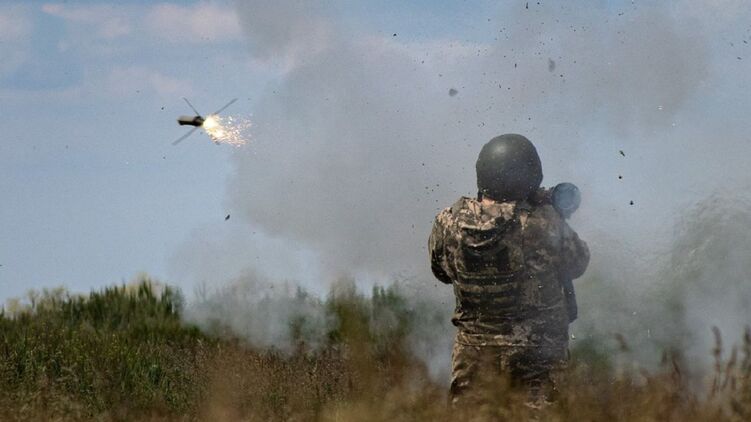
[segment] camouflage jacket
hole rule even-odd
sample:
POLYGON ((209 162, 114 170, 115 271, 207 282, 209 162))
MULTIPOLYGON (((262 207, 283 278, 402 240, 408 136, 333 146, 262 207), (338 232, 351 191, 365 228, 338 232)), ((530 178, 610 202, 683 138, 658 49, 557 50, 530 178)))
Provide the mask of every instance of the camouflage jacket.
POLYGON ((549 204, 531 204, 526 201, 502 203, 463 197, 452 206, 439 213, 435 220, 429 242, 429 249, 432 271, 440 281, 453 285, 456 298, 456 307, 452 322, 458 328, 457 341, 469 345, 524 346, 558 345, 567 343, 568 322, 563 291, 560 280, 577 278, 583 274, 589 262, 588 247, 549 204))

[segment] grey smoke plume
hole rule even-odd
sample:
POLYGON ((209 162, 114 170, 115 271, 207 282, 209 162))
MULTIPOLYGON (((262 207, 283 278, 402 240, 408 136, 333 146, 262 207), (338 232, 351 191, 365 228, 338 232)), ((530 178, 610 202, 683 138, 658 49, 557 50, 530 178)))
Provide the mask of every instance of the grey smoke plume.
MULTIPOLYGON (((741 157, 751 156, 746 118, 726 105, 727 100, 749 105, 739 88, 748 89, 751 83, 737 48, 716 40, 749 38, 739 29, 743 10, 736 2, 701 4, 675 1, 669 5, 629 3, 609 8, 554 2, 524 8, 523 3, 498 6, 475 24, 480 35, 473 42, 464 39, 412 40, 353 29, 335 16, 344 3, 243 1, 236 7, 253 55, 286 70, 282 79, 261 96, 254 115, 254 143, 235 154, 228 201, 234 213, 269 239, 309 251, 312 256, 281 255, 299 270, 291 277, 305 277, 307 267, 323 270, 320 279, 329 280, 342 273, 380 280, 403 274, 416 275, 423 297, 451 311, 450 289, 435 285, 429 273, 425 246, 433 216, 459 196, 474 194, 474 161, 482 144, 499 133, 515 132, 527 135, 539 147, 548 186, 566 180, 580 185, 585 202, 571 224, 590 242, 594 262, 580 285, 582 320, 574 326, 580 337, 612 332, 642 333, 645 324, 656 324, 661 316, 648 313, 661 303, 642 300, 662 282, 660 271, 679 271, 664 251, 670 247, 670 231, 682 209, 721 187, 739 188, 748 184, 741 157), (733 7, 738 13, 718 13, 721 7, 733 7), (648 315, 647 319, 630 318, 635 313, 648 315), (617 318, 606 318, 612 308, 617 318)), ((445 320, 425 323, 425 332, 435 336, 415 335, 414 349, 424 356, 434 354, 433 367, 446 366, 451 331, 445 320)), ((225 271, 251 266, 266 272, 278 270, 279 255, 269 269, 241 254, 225 271)), ((262 254, 264 247, 247 235, 246 247, 262 254)), ((690 296, 683 296, 683 305, 703 310, 690 296)))
POLYGON ((712 327, 717 327, 722 334, 725 347, 739 344, 745 330, 751 329, 751 229, 751 203, 746 200, 724 196, 714 196, 704 201, 688 213, 680 222, 672 251, 669 269, 664 276, 668 281, 663 294, 670 306, 677 311, 677 325, 683 328, 685 335, 681 337, 682 343, 677 345, 685 351, 688 360, 709 363, 711 357, 707 352, 715 346, 713 337, 709 334, 712 327))
POLYGON ((711 366, 715 344, 712 327, 717 327, 722 335, 725 357, 733 346, 740 346, 743 333, 751 326, 751 251, 751 233, 747 229, 751 223, 751 203, 726 192, 710 197, 684 212, 675 224, 669 248, 651 260, 654 264, 651 270, 632 271, 630 262, 618 263, 616 255, 606 258, 579 284, 581 320, 575 326, 573 331, 578 339, 571 342, 575 347, 579 341, 594 340, 609 353, 622 347, 614 339, 618 334, 629 350, 620 356, 621 362, 653 368, 660 364, 664 352, 675 354, 688 365, 683 370, 699 382, 705 374, 701 372, 711 366))
MULTIPOLYGON (((633 151, 634 135, 670 129, 671 118, 694 92, 707 71, 706 46, 691 27, 658 7, 630 10, 628 19, 613 20, 600 9, 554 7, 515 11, 502 16, 483 42, 399 42, 392 37, 354 36, 335 21, 315 16, 314 1, 298 11, 298 3, 244 2, 238 10, 254 50, 262 57, 296 58, 282 81, 262 99, 255 113, 254 146, 235 155, 235 174, 230 183, 230 205, 269 234, 305 244, 320 254, 327 267, 336 271, 365 271, 388 275, 401 272, 426 274, 425 240, 433 215, 461 195, 473 194, 473 164, 480 146, 494 135, 509 131, 525 133, 540 146, 549 185, 566 178, 583 185, 585 193, 617 186, 614 171, 601 172, 602 161, 615 162, 618 148, 633 151), (454 85, 462 91, 460 97, 445 94, 454 85), (548 71, 549 57, 557 61, 556 73, 548 71), (612 147, 605 158, 603 143, 612 147), (277 26, 268 24, 283 15, 277 26), (297 33, 302 27, 310 37, 297 33)), ((611 192, 605 200, 590 195, 587 207, 602 215, 613 196, 611 192)))
POLYGON ((272 283, 254 274, 247 274, 218 288, 209 288, 205 286, 199 291, 196 299, 186 310, 186 320, 212 332, 221 332, 225 330, 246 340, 254 347, 265 348, 273 348, 289 354, 296 346, 295 341, 301 341, 314 350, 321 346, 327 334, 337 322, 328 314, 322 301, 296 286, 285 283, 272 283))
POLYGON ((443 302, 422 283, 405 280, 389 287, 389 292, 398 294, 394 300, 374 299, 366 300, 352 279, 340 279, 334 283, 326 299, 308 292, 297 284, 272 282, 256 274, 247 273, 220 286, 201 286, 193 300, 184 311, 184 319, 213 334, 237 336, 253 347, 272 350, 288 354, 301 350, 315 351, 326 345, 331 333, 337 332, 346 322, 339 319, 329 300, 333 300, 340 305, 349 303, 354 308, 359 305, 367 312, 368 325, 366 329, 375 341, 389 341, 402 330, 407 331, 406 344, 413 353, 424 361, 429 374, 437 379, 446 380, 452 339, 445 330, 450 315, 449 298, 443 302))

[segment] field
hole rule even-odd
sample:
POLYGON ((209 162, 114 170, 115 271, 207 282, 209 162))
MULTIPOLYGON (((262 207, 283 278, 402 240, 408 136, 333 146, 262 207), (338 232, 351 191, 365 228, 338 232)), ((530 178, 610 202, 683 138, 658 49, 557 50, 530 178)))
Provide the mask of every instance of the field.
MULTIPOLYGON (((452 414, 447 405, 445 384, 430 377, 424 363, 404 345, 414 313, 395 289, 376 288, 371 295, 362 295, 353 290, 333 292, 321 304, 336 322, 316 348, 307 345, 301 334, 291 351, 257 348, 234 336, 220 324, 204 330, 186 323, 180 316, 184 306, 181 292, 143 280, 140 284, 110 288, 79 297, 58 289, 31 294, 25 301, 11 304, 0 318, 0 420, 302 420, 345 421, 356 420, 451 420, 462 415, 452 414), (391 325, 375 324, 384 312, 396 316, 391 325)), ((713 381, 699 389, 688 384, 689 364, 676 354, 665 353, 661 368, 648 372, 634 368, 626 370, 613 365, 613 359, 588 342, 578 342, 558 401, 533 416, 518 395, 500 383, 485 407, 475 410, 479 417, 512 421, 534 416, 542 420, 602 420, 623 421, 751 420, 751 339, 747 333, 744 349, 723 354, 718 334, 713 381)))

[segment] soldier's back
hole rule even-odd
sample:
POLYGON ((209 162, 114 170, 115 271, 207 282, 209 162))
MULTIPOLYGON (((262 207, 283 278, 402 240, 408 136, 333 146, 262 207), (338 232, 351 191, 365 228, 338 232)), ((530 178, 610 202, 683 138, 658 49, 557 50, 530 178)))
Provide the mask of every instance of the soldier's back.
POLYGON ((568 324, 564 303, 564 297, 558 275, 559 271, 564 232, 561 218, 550 205, 532 205, 525 201, 503 203, 464 197, 439 214, 433 236, 442 237, 441 241, 431 241, 431 247, 442 247, 442 251, 432 255, 440 258, 440 266, 450 275, 457 299, 457 304, 453 322, 459 329, 458 342, 475 345, 528 346, 554 341, 558 343, 566 341, 568 324))

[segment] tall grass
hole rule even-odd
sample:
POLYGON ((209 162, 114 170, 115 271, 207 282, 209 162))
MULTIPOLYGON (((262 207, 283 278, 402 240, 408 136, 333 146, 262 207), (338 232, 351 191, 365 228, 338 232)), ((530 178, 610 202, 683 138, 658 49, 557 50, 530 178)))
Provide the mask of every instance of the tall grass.
MULTIPOLYGON (((312 349, 295 327, 305 327, 305 321, 290 320, 292 332, 298 332, 292 352, 256 348, 217 325, 205 332, 181 321, 182 299, 178 291, 145 280, 135 285, 108 288, 85 296, 73 296, 59 289, 35 294, 0 315, 0 420, 296 420, 348 421, 353 420, 463 420, 470 416, 448 409, 445 383, 433 381, 423 363, 411 354, 405 342, 414 320, 419 318, 395 288, 375 288, 369 296, 362 295, 351 285, 337 286, 322 304, 335 323, 329 327, 323 345, 312 349)), ((536 413, 525 406, 523 398, 502 381, 489 393, 486 405, 469 411, 488 420, 602 420, 624 421, 751 420, 751 334, 746 334, 744 347, 725 351, 717 331, 714 378, 703 391, 690 388, 684 374, 690 364, 667 352, 660 370, 647 373, 636 368, 618 372, 607 349, 591 340, 579 341, 555 403, 536 413)))
POLYGON ((27 306, 0 317, 0 411, 6 417, 18 418, 25 415, 68 414, 79 417, 137 411, 172 413, 189 413, 204 389, 206 374, 200 369, 218 344, 195 328, 184 326, 180 319, 181 297, 175 290, 167 288, 157 294, 153 284, 145 280, 134 287, 112 287, 86 296, 72 296, 60 290, 31 294, 27 306))

